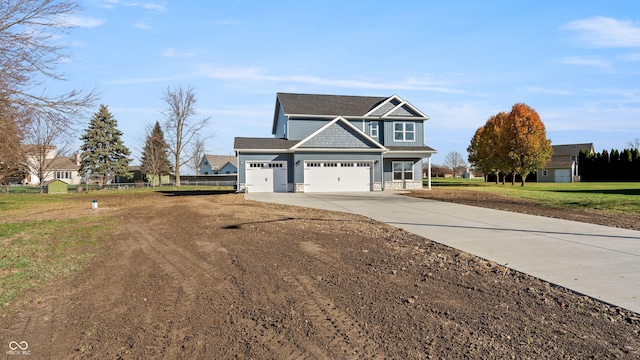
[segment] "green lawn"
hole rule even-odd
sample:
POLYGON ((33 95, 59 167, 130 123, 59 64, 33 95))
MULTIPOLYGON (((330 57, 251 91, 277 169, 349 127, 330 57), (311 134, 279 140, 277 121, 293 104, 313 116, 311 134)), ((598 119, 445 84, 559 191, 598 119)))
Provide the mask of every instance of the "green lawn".
POLYGON ((432 179, 432 187, 454 187, 480 191, 486 191, 508 196, 528 199, 548 205, 572 208, 586 208, 603 210, 609 212, 640 213, 640 182, 592 182, 570 183, 538 183, 532 182, 526 183, 524 187, 517 183, 516 185, 506 184, 485 183, 480 179, 440 179, 432 179))
POLYGON ((99 237, 114 226, 115 222, 110 217, 90 215, 81 212, 73 216, 65 216, 47 219, 47 214, 53 214, 70 206, 70 201, 77 202, 79 196, 90 200, 90 194, 76 194, 54 195, 22 193, 11 194, 0 194, 0 306, 5 306, 26 290, 36 287, 52 279, 73 274, 84 266, 94 256, 100 251, 99 237))

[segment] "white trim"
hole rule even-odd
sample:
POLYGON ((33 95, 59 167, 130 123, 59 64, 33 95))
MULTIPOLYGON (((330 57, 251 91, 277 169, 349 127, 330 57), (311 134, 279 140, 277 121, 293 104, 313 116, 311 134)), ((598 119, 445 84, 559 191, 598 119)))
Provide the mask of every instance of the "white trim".
MULTIPOLYGON (((393 100, 397 100, 400 104, 391 109, 391 110, 380 116, 382 118, 390 118, 394 117, 389 115, 399 107, 405 106, 405 105, 409 107, 414 112, 420 116, 411 118, 413 119, 418 119, 422 118, 426 121, 430 118, 410 103, 404 100, 397 95, 394 94, 377 106, 364 115, 364 117, 370 117, 375 115, 371 115, 385 105, 393 100)), ((401 117, 395 116, 398 118, 407 118, 405 117, 401 117)))
POLYGON ((396 142, 416 142, 416 125, 414 121, 408 120, 394 120, 392 126, 393 124, 393 141, 396 142), (403 130, 402 129, 403 139, 400 140, 396 139, 396 124, 402 124, 403 130), (406 129, 406 125, 410 123, 413 125, 413 129, 410 133, 413 133, 413 139, 411 140, 407 140, 406 138, 406 134, 409 133, 406 129))
MULTIPOLYGON (((299 147, 325 130, 332 125, 339 121, 340 121, 372 143, 377 147, 382 150, 386 150, 386 148, 378 142, 363 132, 350 122, 341 116, 337 116, 331 121, 320 128, 305 138, 289 149, 293 151, 298 150, 299 147)), ((339 150, 344 151, 349 148, 339 148, 339 150)), ((306 150, 305 148, 300 150, 306 150)), ((372 149, 366 149, 370 151, 372 149)))

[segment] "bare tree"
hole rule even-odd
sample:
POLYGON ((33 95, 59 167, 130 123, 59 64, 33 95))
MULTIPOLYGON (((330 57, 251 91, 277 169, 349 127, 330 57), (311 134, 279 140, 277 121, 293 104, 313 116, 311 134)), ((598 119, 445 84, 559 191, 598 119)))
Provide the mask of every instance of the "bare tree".
POLYGON ((467 165, 462 156, 459 152, 453 152, 446 154, 444 165, 451 169, 454 178, 463 174, 467 167, 467 165))
POLYGON ((0 6, 0 102, 18 106, 33 114, 47 114, 55 118, 69 120, 84 114, 85 110, 92 105, 96 97, 93 91, 85 94, 77 89, 53 96, 46 90, 47 80, 64 80, 64 76, 55 70, 60 61, 68 57, 64 52, 64 46, 58 38, 73 26, 65 21, 66 17, 79 11, 79 4, 73 0, 2 0, 0 6))
POLYGON ((165 131, 167 135, 167 141, 174 159, 175 186, 180 187, 180 167, 190 162, 193 158, 194 154, 184 152, 197 138, 206 139, 211 135, 205 134, 201 134, 204 128, 208 125, 210 118, 208 117, 197 120, 193 119, 197 114, 195 106, 197 102, 193 88, 189 87, 185 88, 179 86, 175 88, 168 87, 163 97, 167 107, 162 112, 165 118, 165 131))
POLYGON ((627 146, 631 149, 633 149, 640 150, 640 138, 638 138, 636 137, 635 139, 627 142, 627 146))
POLYGON ((69 128, 63 126, 64 120, 56 118, 56 114, 44 114, 40 113, 32 118, 26 123, 24 132, 26 145, 25 149, 28 168, 35 173, 39 180, 40 192, 44 192, 44 183, 46 178, 50 176, 55 169, 56 160, 62 157, 70 155, 67 152, 70 146, 73 131, 69 128))
POLYGON ((23 171, 25 162, 23 147, 21 145, 22 137, 19 125, 21 119, 16 119, 16 115, 11 108, 0 109, 0 183, 6 193, 7 178, 23 171))
POLYGON ((192 159, 191 160, 191 165, 192 163, 195 175, 199 175, 200 171, 200 164, 205 154, 205 143, 203 139, 198 136, 194 140, 191 145, 190 150, 192 159))

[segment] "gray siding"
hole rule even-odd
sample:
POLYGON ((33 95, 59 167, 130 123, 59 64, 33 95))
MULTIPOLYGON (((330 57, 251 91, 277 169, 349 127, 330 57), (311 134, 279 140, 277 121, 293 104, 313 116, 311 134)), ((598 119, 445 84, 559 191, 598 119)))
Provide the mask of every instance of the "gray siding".
POLYGON ((389 120, 384 122, 384 142, 380 142, 386 146, 424 146, 424 126, 422 120, 416 121, 406 120, 408 121, 393 121, 389 120), (414 123, 415 135, 415 141, 395 141, 394 132, 394 123, 398 122, 410 122, 414 123))
POLYGON ((401 102, 396 101, 395 99, 386 103, 374 112, 372 115, 377 116, 381 116, 385 114, 391 110, 401 102))
POLYGON ((411 110, 406 106, 403 106, 389 115, 391 116, 418 116, 418 114, 417 114, 411 110))
POLYGON ((302 145, 301 148, 368 148, 373 144, 370 144, 363 142, 362 135, 358 134, 352 129, 345 126, 345 124, 338 121, 330 126, 314 137, 302 145))
POLYGON ((383 170, 384 172, 383 177, 385 182, 389 181, 393 181, 393 170, 392 163, 395 161, 414 161, 413 170, 413 176, 415 181, 421 181, 423 176, 422 171, 423 171, 422 164, 422 159, 410 158, 396 158, 398 159, 390 158, 384 158, 383 170))
POLYGON ((289 129, 288 140, 301 140, 307 137, 311 134, 316 131, 329 122, 329 120, 305 119, 289 119, 289 129))
POLYGON ((286 138, 287 119, 281 107, 280 106, 276 122, 276 127, 274 135, 277 138, 286 138))
POLYGON ((263 154, 241 153, 239 156, 238 181, 240 183, 245 183, 245 179, 246 161, 287 161, 288 175, 287 183, 291 183, 293 180, 293 175, 291 170, 293 167, 293 161, 292 154, 263 154))

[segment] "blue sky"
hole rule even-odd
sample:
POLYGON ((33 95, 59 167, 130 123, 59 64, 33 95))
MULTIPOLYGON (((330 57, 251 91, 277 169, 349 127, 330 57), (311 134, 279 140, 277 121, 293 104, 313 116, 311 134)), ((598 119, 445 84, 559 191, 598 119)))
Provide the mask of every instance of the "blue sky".
POLYGON ((630 1, 357 1, 244 1, 240 0, 178 1, 82 0, 83 11, 67 20, 77 26, 61 40, 67 42, 69 58, 59 66, 68 81, 48 85, 51 90, 78 88, 99 90, 101 103, 107 105, 124 133, 125 144, 138 156, 144 140, 145 126, 162 119, 160 111, 165 106, 161 98, 168 86, 192 86, 197 93, 199 117, 211 116, 210 132, 215 134, 207 143, 207 153, 232 155, 234 137, 270 137, 276 92, 388 96, 397 94, 431 117, 425 127, 426 144, 438 150, 432 162, 442 164, 447 153, 458 150, 466 159, 466 149, 476 129, 498 111, 509 111, 514 103, 524 102, 538 111, 553 144, 593 142, 597 151, 614 148, 621 149, 640 136, 640 2, 630 1))

